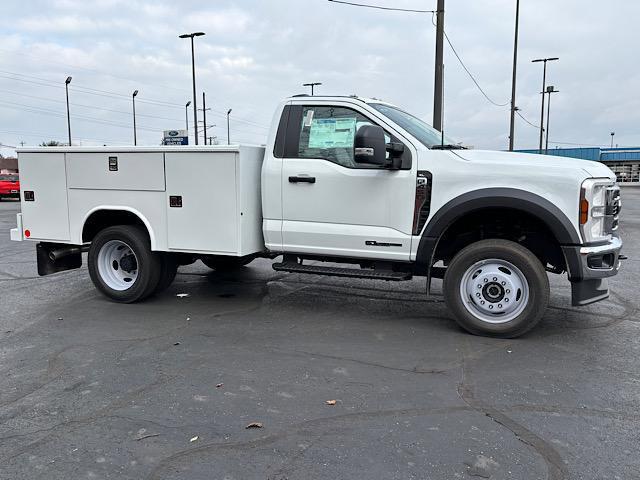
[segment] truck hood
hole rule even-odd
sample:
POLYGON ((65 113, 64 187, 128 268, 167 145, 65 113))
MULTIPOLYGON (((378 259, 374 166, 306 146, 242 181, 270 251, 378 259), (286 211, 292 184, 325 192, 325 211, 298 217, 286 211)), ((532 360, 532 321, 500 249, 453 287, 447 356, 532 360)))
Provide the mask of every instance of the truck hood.
POLYGON ((596 161, 582 160, 569 157, 561 157, 557 156, 510 152, 475 150, 454 150, 453 153, 461 158, 470 162, 509 166, 538 167, 546 169, 567 168, 579 169, 585 172, 590 177, 609 178, 615 181, 615 176, 611 170, 605 165, 596 161))

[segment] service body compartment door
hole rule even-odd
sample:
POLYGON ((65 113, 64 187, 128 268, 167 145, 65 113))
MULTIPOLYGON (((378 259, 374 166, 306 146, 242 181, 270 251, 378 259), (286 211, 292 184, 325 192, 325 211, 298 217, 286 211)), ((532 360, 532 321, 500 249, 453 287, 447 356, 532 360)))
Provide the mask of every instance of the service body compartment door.
POLYGON ((67 153, 67 161, 69 184, 69 188, 103 190, 127 190, 150 191, 165 191, 164 160, 162 152, 122 152, 112 153, 106 152, 104 153, 67 153))
POLYGON ((238 252, 238 219, 237 170, 238 152, 195 152, 173 153, 165 153, 167 222, 168 232, 168 246, 170 250, 175 250, 234 255, 238 252))
POLYGON ((23 218, 23 228, 30 231, 30 239, 54 242, 66 242, 70 241, 66 170, 64 153, 52 152, 50 153, 19 153, 19 160, 21 187, 21 207, 23 218))

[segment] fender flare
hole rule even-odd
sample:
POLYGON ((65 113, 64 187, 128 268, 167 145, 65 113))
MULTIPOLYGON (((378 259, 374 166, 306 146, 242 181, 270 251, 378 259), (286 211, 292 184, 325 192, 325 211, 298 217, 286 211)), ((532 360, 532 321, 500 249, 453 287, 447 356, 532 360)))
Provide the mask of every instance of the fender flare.
POLYGON ((488 188, 468 192, 453 199, 440 208, 423 229, 416 257, 416 264, 420 270, 430 272, 433 257, 439 241, 442 236, 453 223, 464 215, 474 211, 489 208, 505 208, 521 210, 531 214, 546 224, 560 245, 576 245, 581 244, 580 236, 567 216, 555 205, 548 200, 536 194, 522 190, 509 188, 488 188))

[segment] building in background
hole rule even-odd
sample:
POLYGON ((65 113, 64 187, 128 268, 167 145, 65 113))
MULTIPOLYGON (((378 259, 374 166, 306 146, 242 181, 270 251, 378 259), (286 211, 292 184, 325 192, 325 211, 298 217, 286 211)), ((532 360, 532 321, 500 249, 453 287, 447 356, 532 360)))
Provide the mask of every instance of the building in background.
MULTIPOLYGON (((633 184, 640 186, 640 147, 614 148, 594 148, 563 148, 549 149, 548 156, 568 157, 601 162, 608 166, 615 173, 619 183, 628 185, 633 184)), ((519 150, 519 152, 536 154, 540 151, 536 149, 534 150, 519 150)))

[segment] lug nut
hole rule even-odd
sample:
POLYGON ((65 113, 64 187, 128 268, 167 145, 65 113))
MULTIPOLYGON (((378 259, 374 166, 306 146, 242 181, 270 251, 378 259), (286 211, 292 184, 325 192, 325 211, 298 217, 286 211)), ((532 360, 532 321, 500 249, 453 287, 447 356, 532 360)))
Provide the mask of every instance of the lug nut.
POLYGON ((507 303, 509 302, 509 298, 505 298, 504 300, 506 304, 507 303))
POLYGON ((491 305, 490 304, 489 309, 493 309, 493 305, 491 305))
POLYGON ((482 304, 480 305, 484 305, 485 303, 485 302, 483 299, 480 303, 482 304))
POLYGON ((504 286, 507 284, 505 283, 507 282, 503 281, 500 283, 504 286))
POLYGON ((479 283, 477 287, 479 288, 477 289, 479 289, 483 288, 482 287, 481 283, 480 285, 479 283))
POLYGON ((498 307, 499 308, 501 309, 502 308, 502 304, 499 304, 498 307))
POLYGON ((478 293, 475 295, 479 298, 482 296, 480 295, 482 294, 478 293))
POLYGON ((484 282, 487 283, 488 281, 488 279, 486 278, 484 278, 484 282))
POLYGON ((497 277, 493 277, 493 280, 494 282, 497 281, 497 277))
POLYGON ((507 294, 511 293, 511 292, 508 288, 506 291, 507 294))

